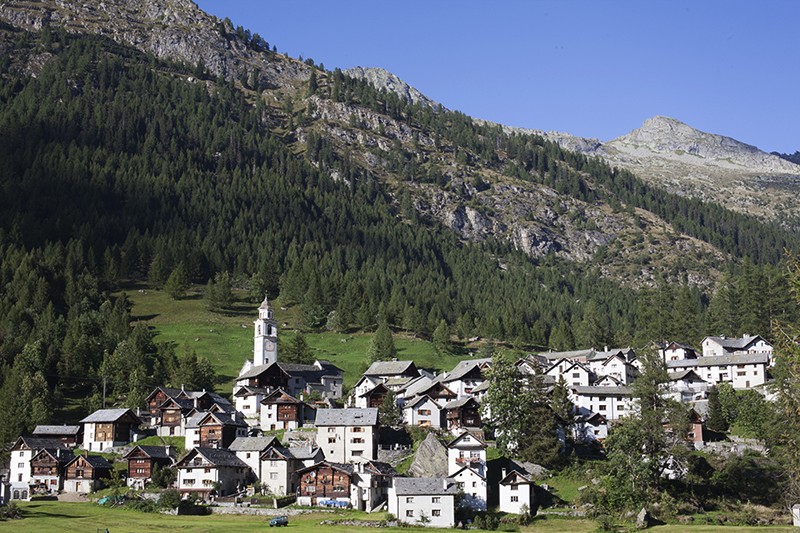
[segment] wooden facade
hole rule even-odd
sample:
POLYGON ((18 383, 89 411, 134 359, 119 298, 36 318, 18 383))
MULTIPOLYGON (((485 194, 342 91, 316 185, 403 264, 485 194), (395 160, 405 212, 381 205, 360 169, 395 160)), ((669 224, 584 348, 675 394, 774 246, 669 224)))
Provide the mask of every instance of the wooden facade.
POLYGON ((263 388, 288 390, 290 377, 277 363, 273 363, 256 375, 247 379, 245 384, 249 386, 263 388))
POLYGON ((113 466, 101 456, 90 456, 78 455, 65 466, 64 485, 64 490, 70 492, 89 492, 97 490, 103 486, 105 481, 110 477, 113 466))
POLYGON ((33 490, 40 493, 53 493, 62 490, 66 464, 73 458, 72 452, 64 449, 43 449, 33 456, 31 460, 31 484, 37 487, 33 490))
POLYGON ((469 428, 476 428, 481 427, 482 423, 480 413, 480 406, 474 398, 468 398, 459 405, 452 407, 446 406, 446 416, 448 429, 469 428))
POLYGON ((198 423, 199 435, 199 447, 206 448, 228 448, 233 441, 238 437, 239 425, 232 421, 230 415, 219 413, 209 413, 198 423))
POLYGON ((154 467, 157 463, 160 467, 167 467, 172 465, 173 461, 169 454, 169 450, 165 447, 153 446, 136 446, 122 458, 128 460, 128 473, 129 485, 134 484, 138 480, 138 484, 143 486, 145 482, 151 479, 154 467))
POLYGON ((299 484, 298 489, 298 497, 310 498, 310 505, 317 505, 323 500, 345 499, 349 501, 353 474, 353 466, 324 461, 313 466, 298 471, 299 484))

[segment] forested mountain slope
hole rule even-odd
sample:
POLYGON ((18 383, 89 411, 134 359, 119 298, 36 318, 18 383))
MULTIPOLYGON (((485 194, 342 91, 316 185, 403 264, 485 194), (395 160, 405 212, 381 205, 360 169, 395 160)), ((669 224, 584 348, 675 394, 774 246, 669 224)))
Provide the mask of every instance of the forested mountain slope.
POLYGON ((536 349, 637 343, 673 336, 692 341, 705 325, 730 335, 768 329, 773 318, 795 314, 777 266, 785 248, 797 249, 797 236, 722 207, 664 193, 597 160, 565 150, 541 137, 506 133, 500 127, 478 124, 462 114, 406 100, 359 80, 275 53, 262 38, 202 14, 189 2, 105 2, 99 5, 28 1, 3 3, 0 10, 0 99, 0 403, 14 407, 0 412, 0 426, 10 436, 48 417, 66 394, 96 394, 104 375, 118 398, 131 406, 164 377, 181 384, 191 363, 154 344, 145 327, 130 328, 126 301, 108 296, 124 280, 143 280, 160 287, 174 270, 185 267, 194 283, 203 283, 227 271, 238 286, 254 286, 280 296, 282 305, 301 305, 308 329, 322 328, 334 311, 338 329, 371 329, 380 314, 395 328, 427 336, 443 321, 458 338, 481 336, 536 349))

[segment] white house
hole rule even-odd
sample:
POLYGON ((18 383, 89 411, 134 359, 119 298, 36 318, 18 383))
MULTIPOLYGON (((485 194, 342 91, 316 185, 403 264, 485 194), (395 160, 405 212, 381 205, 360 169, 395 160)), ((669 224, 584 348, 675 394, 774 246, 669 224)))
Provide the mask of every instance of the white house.
POLYGON ((253 474, 256 479, 261 479, 261 455, 272 446, 280 446, 280 442, 275 436, 246 437, 238 437, 228 446, 228 450, 234 453, 240 459, 249 466, 253 474))
POLYGON ((615 420, 629 415, 633 409, 632 391, 630 387, 621 386, 615 387, 611 386, 585 387, 571 387, 572 397, 577 409, 577 415, 586 415, 590 413, 598 413, 602 415, 608 420, 615 420))
POLYGON ((665 362, 670 361, 689 359, 697 359, 697 350, 688 345, 672 341, 667 343, 662 347, 659 350, 665 362))
POLYGON ((264 488, 274 495, 288 495, 295 494, 297 487, 297 472, 303 468, 310 467, 324 460, 324 456, 320 448, 308 446, 287 448, 280 445, 275 445, 264 451, 260 456, 259 478, 264 488))
POLYGON ((355 464, 355 475, 353 479, 355 487, 355 499, 352 503, 355 509, 372 512, 387 502, 388 496, 388 491, 392 484, 392 480, 396 475, 394 468, 388 463, 377 461, 368 461, 355 464))
POLYGON ((406 400, 402 411, 404 422, 407 425, 438 429, 444 427, 444 407, 427 395, 422 395, 406 400))
POLYGON ((10 465, 9 476, 11 499, 29 500, 31 493, 31 481, 32 475, 31 460, 40 451, 46 449, 54 450, 68 448, 60 439, 51 439, 21 436, 11 447, 9 461, 10 465))
POLYGON ((575 441, 580 443, 589 444, 595 442, 603 443, 608 435, 608 425, 607 420, 603 415, 596 413, 589 412, 576 418, 576 422, 573 426, 575 441))
POLYGON ((503 469, 499 486, 499 511, 506 513, 521 514, 523 510, 523 506, 527 507, 527 511, 532 514, 535 502, 535 484, 530 476, 517 470, 513 470, 507 473, 505 469, 503 469))
POLYGON ((685 402, 692 402, 698 400, 702 400, 707 397, 708 383, 701 378, 693 369, 685 369, 677 372, 673 372, 669 373, 669 392, 671 397, 678 401, 685 402))
POLYGON ((769 361, 772 361, 773 349, 772 345, 759 335, 751 336, 746 334, 740 338, 730 338, 723 336, 709 336, 704 338, 701 344, 702 347, 703 357, 711 357, 729 355, 741 355, 746 354, 753 355, 757 354, 766 355, 769 361))
POLYGON ((327 461, 338 463, 356 462, 366 460, 376 460, 377 451, 378 409, 374 408, 363 409, 354 408, 344 409, 318 409, 315 424, 317 428, 317 443, 322 449, 327 461))
POLYGON ((457 482, 456 484, 459 491, 463 492, 463 498, 461 505, 472 509, 476 511, 485 511, 487 508, 487 500, 488 496, 486 479, 485 474, 481 474, 473 467, 467 465, 448 476, 457 482))
POLYGON ((261 399, 260 426, 263 431, 282 430, 293 430, 315 421, 316 408, 290 395, 281 389, 276 389, 261 399))
POLYGON ((136 439, 137 431, 142 421, 129 409, 99 409, 79 422, 84 425, 83 440, 83 448, 88 451, 102 451, 107 448, 129 444, 136 439))
POLYGON ((581 362, 567 359, 560 359, 554 363, 551 367, 546 370, 545 375, 550 376, 557 382, 562 377, 568 386, 589 386, 592 382, 594 378, 590 369, 581 362))
POLYGON ((194 448, 175 464, 178 472, 177 487, 178 491, 184 496, 193 494, 204 500, 209 498, 213 490, 219 496, 225 496, 241 490, 246 484, 250 475, 250 469, 246 463, 240 459, 232 452, 226 449, 210 448, 194 448))
POLYGON ((621 351, 613 353, 604 359, 600 360, 595 360, 590 363, 590 368, 594 371, 597 376, 609 376, 614 378, 624 385, 630 385, 638 374, 637 369, 630 363, 626 359, 621 351))
POLYGON ((364 398, 364 394, 373 389, 377 386, 392 381, 391 387, 399 388, 402 384, 420 376, 420 373, 413 361, 401 361, 393 360, 373 362, 354 387, 350 402, 351 406, 365 408, 370 407, 364 398))
POLYGON ((396 516, 399 521, 411 524, 423 524, 429 527, 451 528, 455 526, 455 498, 458 491, 455 481, 450 478, 408 478, 394 477, 392 485, 388 491, 388 511, 396 516))
POLYGON ((730 383, 735 389, 747 389, 763 385, 766 380, 769 357, 767 353, 756 353, 750 354, 745 353, 717 356, 706 356, 696 359, 667 361, 666 365, 669 372, 677 372, 685 370, 692 370, 701 378, 709 384, 730 383))
POLYGON ((485 373, 491 365, 491 358, 476 359, 461 361, 449 372, 443 377, 440 380, 445 386, 457 395, 457 399, 472 396, 473 390, 486 381, 485 373))

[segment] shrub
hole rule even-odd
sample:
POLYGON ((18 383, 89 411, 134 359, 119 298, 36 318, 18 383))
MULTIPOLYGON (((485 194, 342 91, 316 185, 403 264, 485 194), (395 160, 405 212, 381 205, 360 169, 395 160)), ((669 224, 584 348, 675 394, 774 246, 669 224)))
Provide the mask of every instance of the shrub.
POLYGON ((181 501, 181 497, 179 492, 175 489, 168 489, 163 491, 159 497, 158 504, 161 508, 168 509, 175 509, 180 505, 181 501))

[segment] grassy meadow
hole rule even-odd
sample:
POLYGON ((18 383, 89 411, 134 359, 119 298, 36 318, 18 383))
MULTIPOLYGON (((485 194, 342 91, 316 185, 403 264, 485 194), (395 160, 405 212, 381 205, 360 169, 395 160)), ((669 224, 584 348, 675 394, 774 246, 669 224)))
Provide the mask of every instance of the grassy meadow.
MULTIPOLYGON (((141 286, 129 286, 125 292, 133 304, 131 319, 144 321, 156 331, 156 342, 173 342, 179 354, 183 350, 194 350, 198 355, 209 359, 218 373, 218 392, 229 394, 234 381, 246 359, 251 359, 253 350, 253 322, 257 314, 258 303, 247 301, 244 292, 235 292, 238 301, 224 313, 209 312, 202 296, 202 287, 195 287, 182 299, 174 300, 164 292, 141 286)), ((368 365, 366 355, 372 333, 303 332, 316 358, 327 359, 345 371, 345 387, 353 386, 368 365)), ((462 358, 454 355, 444 356, 437 355, 431 342, 396 332, 394 338, 399 358, 413 360, 420 367, 438 371, 449 370, 462 358)), ((279 300, 272 303, 279 328, 279 360, 281 344, 285 344, 294 336, 301 324, 298 307, 282 309, 279 300)))
MULTIPOLYGON (((175 516, 141 512, 122 508, 106 508, 93 503, 72 503, 52 501, 19 502, 23 518, 0 522, 0 530, 4 533, 62 533, 66 531, 80 531, 90 533, 103 533, 107 528, 110 533, 156 533, 173 532, 196 533, 247 533, 269 529, 267 517, 235 515, 175 516)), ((383 513, 368 514, 352 511, 335 511, 331 512, 316 512, 290 518, 289 530, 308 532, 341 533, 356 531, 367 531, 365 527, 342 525, 321 525, 321 520, 381 520, 387 516, 383 513)), ((588 519, 548 517, 539 516, 531 525, 519 528, 523 532, 562 533, 583 533, 597 530, 597 523, 588 519)), ((694 533, 728 532, 735 533, 756 533, 766 531, 793 531, 789 526, 726 526, 673 524, 649 529, 658 533, 676 533, 686 531, 694 533)), ((453 530, 427 529, 420 527, 380 528, 388 532, 456 531, 453 530)))

